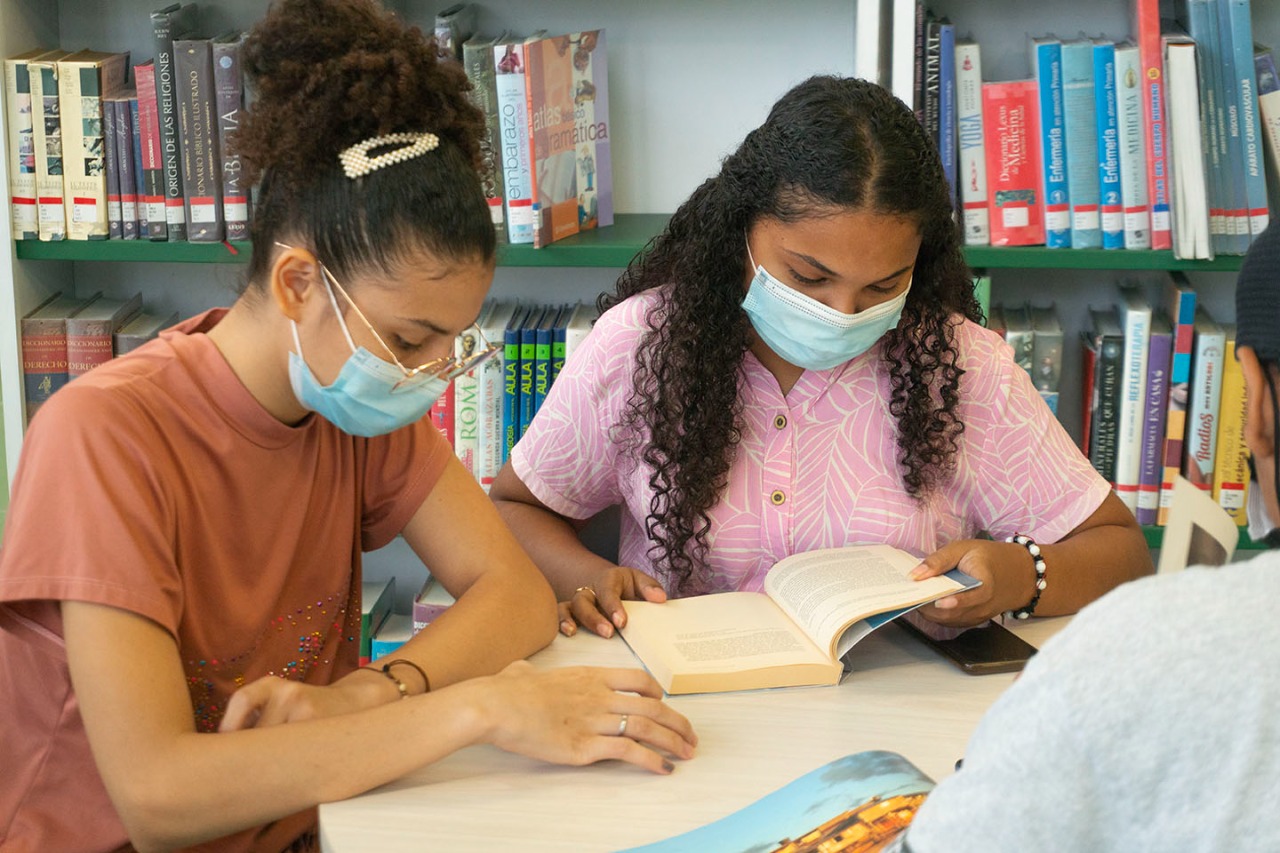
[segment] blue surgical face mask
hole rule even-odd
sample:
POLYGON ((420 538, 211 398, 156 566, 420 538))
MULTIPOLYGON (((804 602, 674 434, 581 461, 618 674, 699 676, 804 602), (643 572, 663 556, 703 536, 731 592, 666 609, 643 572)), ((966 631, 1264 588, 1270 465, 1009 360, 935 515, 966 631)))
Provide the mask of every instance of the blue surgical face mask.
POLYGON ((422 419, 449 385, 449 380, 426 372, 408 376, 400 367, 379 358, 365 348, 355 346, 327 279, 327 294, 352 353, 331 385, 323 386, 305 363, 296 324, 291 321, 296 351, 289 352, 289 377, 294 394, 302 406, 320 415, 346 433, 364 437, 383 435, 422 419))
POLYGON ((846 362, 866 352, 890 330, 898 326, 911 284, 896 297, 855 314, 846 314, 831 308, 789 287, 768 273, 763 266, 756 265, 748 244, 747 251, 756 274, 749 286, 743 306, 757 334, 778 355, 790 363, 808 370, 826 370, 846 362))

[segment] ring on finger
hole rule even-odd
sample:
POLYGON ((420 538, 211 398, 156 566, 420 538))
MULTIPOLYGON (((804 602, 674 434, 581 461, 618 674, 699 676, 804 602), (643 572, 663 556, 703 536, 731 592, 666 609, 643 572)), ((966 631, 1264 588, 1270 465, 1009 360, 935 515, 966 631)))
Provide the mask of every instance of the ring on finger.
POLYGON ((618 725, 617 736, 621 737, 625 736, 629 719, 629 715, 625 714, 622 714, 618 725))
POLYGON ((580 593, 585 592, 590 593, 593 598, 598 598, 598 597, 594 589, 590 586, 578 586, 574 591, 575 596, 580 593))

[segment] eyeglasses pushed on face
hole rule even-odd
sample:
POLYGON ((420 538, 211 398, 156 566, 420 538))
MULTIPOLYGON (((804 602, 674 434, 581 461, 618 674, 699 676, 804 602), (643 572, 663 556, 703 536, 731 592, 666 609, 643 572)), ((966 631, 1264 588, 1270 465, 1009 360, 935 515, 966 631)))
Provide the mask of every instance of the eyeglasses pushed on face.
MULTIPOLYGON (((449 382, 491 360, 502 348, 489 342, 475 323, 460 334, 462 354, 458 356, 445 356, 434 359, 412 368, 405 366, 341 284, 322 262, 317 259, 317 263, 325 277, 326 285, 337 289, 390 357, 391 361, 403 374, 403 379, 392 390, 399 389, 405 382, 423 374, 449 382)), ((342 329, 354 351, 355 346, 344 323, 342 329)), ((287 249, 294 247, 277 242, 277 246, 287 249)))

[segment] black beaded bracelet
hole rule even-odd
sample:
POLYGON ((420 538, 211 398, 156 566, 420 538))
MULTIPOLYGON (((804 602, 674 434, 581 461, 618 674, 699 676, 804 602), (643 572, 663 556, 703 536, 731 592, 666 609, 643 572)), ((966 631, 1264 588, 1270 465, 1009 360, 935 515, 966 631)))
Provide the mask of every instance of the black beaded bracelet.
POLYGON ((1022 545, 1032 557, 1035 570, 1035 592, 1026 606, 1010 612, 1015 619, 1026 619, 1033 614, 1043 591, 1048 586, 1045 578, 1046 572, 1046 565, 1039 546, 1033 539, 1022 534, 1016 534, 1005 539, 1007 543, 1022 545))

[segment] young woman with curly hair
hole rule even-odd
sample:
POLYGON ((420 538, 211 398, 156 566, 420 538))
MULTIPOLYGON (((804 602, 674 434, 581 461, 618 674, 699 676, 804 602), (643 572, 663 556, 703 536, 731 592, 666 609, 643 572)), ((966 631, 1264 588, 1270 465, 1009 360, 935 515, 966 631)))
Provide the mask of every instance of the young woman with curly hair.
POLYGON ((957 565, 984 584, 921 609, 921 616, 950 627, 973 625, 1003 612, 1069 613, 1121 582, 1152 569, 1136 520, 1073 445, 997 335, 983 329, 939 157, 911 112, 879 86, 852 79, 815 76, 781 97, 767 119, 675 213, 666 229, 628 267, 584 347, 565 368, 490 494, 559 595, 563 633, 581 624, 606 637, 625 622, 621 600, 761 588, 766 570, 788 554, 855 543, 887 543, 922 557, 918 576, 932 576, 957 565), (574 535, 582 521, 611 505, 623 506, 619 566, 591 554, 574 535), (1041 596, 1030 546, 1002 541, 1016 533, 1043 544, 1044 588, 1041 596))
POLYGON ((60 390, 33 420, 15 481, 0 565, 0 846, 7 851, 154 849, 209 843, 217 851, 305 849, 315 845, 315 804, 355 795, 472 743, 484 742, 552 761, 578 764, 609 757, 670 773, 668 756, 689 757, 694 737, 687 721, 659 701, 660 687, 640 670, 538 670, 518 660, 549 643, 557 631, 553 592, 424 414, 462 365, 450 360, 454 338, 473 323, 493 275, 495 236, 476 170, 483 119, 468 100, 465 73, 454 63, 438 62, 432 43, 367 0, 278 0, 245 44, 243 62, 257 95, 240 137, 241 151, 262 179, 247 286, 232 307, 205 312, 60 390), (361 554, 401 534, 458 601, 379 669, 359 668, 361 554))

